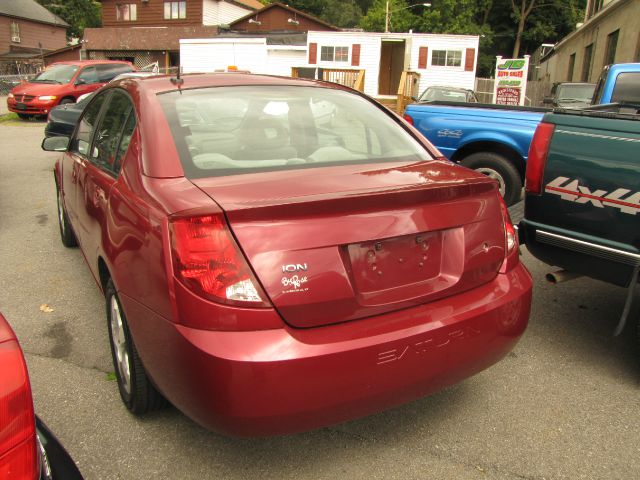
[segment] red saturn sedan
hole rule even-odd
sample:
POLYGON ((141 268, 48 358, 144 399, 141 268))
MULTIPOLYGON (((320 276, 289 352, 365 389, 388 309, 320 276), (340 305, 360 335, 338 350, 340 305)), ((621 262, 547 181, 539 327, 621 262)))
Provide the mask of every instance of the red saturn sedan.
POLYGON ((405 121, 360 93, 335 84, 244 74, 193 75, 180 78, 154 77, 118 81, 99 91, 86 107, 72 136, 45 138, 43 149, 64 152, 54 167, 62 244, 79 245, 106 300, 107 323, 120 394, 127 408, 137 415, 159 407, 167 401, 207 428, 236 435, 269 435, 296 432, 359 417, 421 397, 483 370, 501 359, 516 343, 527 325, 531 299, 531 277, 519 260, 517 238, 494 180, 449 162, 405 121))

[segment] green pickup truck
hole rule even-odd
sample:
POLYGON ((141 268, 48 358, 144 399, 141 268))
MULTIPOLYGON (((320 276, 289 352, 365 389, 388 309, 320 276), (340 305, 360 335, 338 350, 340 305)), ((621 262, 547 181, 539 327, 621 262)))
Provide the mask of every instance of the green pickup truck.
POLYGON ((639 102, 631 104, 610 104, 583 110, 556 110, 545 115, 536 130, 530 147, 526 176, 524 218, 519 225, 520 239, 534 256, 546 263, 563 269, 547 276, 550 281, 558 281, 578 275, 583 275, 628 288, 627 300, 615 333, 621 332, 629 315, 640 268, 640 115, 639 102))

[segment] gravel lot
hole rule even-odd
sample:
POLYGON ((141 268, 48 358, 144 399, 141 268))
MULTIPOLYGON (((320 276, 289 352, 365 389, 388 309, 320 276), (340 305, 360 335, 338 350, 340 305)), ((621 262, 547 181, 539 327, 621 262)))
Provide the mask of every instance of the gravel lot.
POLYGON ((173 408, 138 419, 127 413, 119 399, 108 349, 104 302, 78 250, 65 249, 59 242, 52 171, 56 155, 39 150, 44 124, 40 122, 0 123, 0 263, 0 309, 14 327, 27 355, 37 412, 65 444, 87 479, 198 479, 207 478, 252 479, 428 478, 439 479, 640 479, 640 373, 634 328, 627 328, 620 338, 611 337, 624 301, 625 291, 586 278, 555 286, 544 283, 543 276, 549 269, 524 252, 522 257, 535 279, 534 304, 529 328, 513 352, 496 366, 440 393, 367 418, 298 435, 268 439, 235 439, 205 431, 173 408), (41 312, 42 304, 48 304, 54 312, 41 312))

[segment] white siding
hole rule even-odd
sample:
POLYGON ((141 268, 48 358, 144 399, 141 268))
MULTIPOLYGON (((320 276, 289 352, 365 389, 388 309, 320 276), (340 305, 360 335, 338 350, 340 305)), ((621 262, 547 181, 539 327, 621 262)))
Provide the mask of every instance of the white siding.
POLYGON ((229 24, 253 12, 253 10, 246 8, 246 9, 233 4, 222 1, 219 4, 219 20, 220 24, 229 24))
POLYGON ((180 52, 181 66, 184 73, 205 72, 213 72, 217 70, 223 70, 230 66, 236 66, 240 70, 247 70, 257 73, 263 73, 267 67, 267 55, 266 40, 262 38, 241 39, 237 38, 215 38, 213 39, 196 39, 180 40, 180 52))
POLYGON ((203 0, 203 25, 213 25, 228 24, 251 13, 253 10, 243 8, 227 2, 218 0, 203 0))
POLYGON ((181 40, 181 64, 185 72, 209 72, 235 64, 239 69, 259 73, 290 76, 292 67, 331 68, 365 70, 364 93, 373 96, 378 96, 381 43, 385 40, 402 40, 406 41, 405 69, 420 73, 418 94, 431 85, 447 85, 473 89, 478 49, 478 36, 416 34, 343 32, 308 32, 308 43, 316 43, 318 47, 316 64, 308 64, 308 48, 299 46, 267 46, 265 38, 217 38, 194 40, 181 40), (433 50, 461 50, 462 63, 460 67, 441 67, 431 65, 433 50), (349 57, 347 62, 325 62, 321 60, 321 46, 349 46, 349 57), (419 48, 426 45, 429 49, 427 69, 418 69, 419 48), (464 70, 467 48, 475 49, 474 69, 468 72, 464 70), (360 61, 358 66, 351 66, 353 44, 360 44, 360 61))
MULTIPOLYGON (((317 63, 315 67, 361 69, 365 69, 365 80, 364 93, 373 96, 378 96, 378 79, 379 75, 381 46, 382 41, 404 40, 406 45, 407 53, 405 60, 405 68, 420 73, 419 92, 423 91, 429 85, 449 85, 473 89, 477 60, 479 38, 474 36, 425 34, 392 33, 331 32, 308 32, 308 43, 316 43, 318 46, 317 63), (462 65, 458 67, 443 67, 431 66, 431 57, 434 49, 460 50, 462 54, 462 65), (349 62, 324 62, 320 60, 322 46, 349 46, 349 62), (475 48, 474 70, 469 72, 464 71, 466 48, 475 48), (422 45, 429 48, 427 69, 418 69, 418 61, 419 49, 422 45), (351 66, 352 44, 361 44, 360 66, 351 66)), ((308 63, 308 56, 304 64, 300 66, 314 67, 308 63)))
POLYGON ((218 0, 203 0, 203 25, 219 25, 219 10, 218 6, 219 2, 218 0))
POLYGON ((274 49, 269 46, 267 46, 268 51, 267 60, 264 71, 259 72, 252 70, 252 72, 283 76, 291 76, 292 67, 297 67, 304 64, 306 61, 307 52, 306 48, 300 49, 299 47, 294 49, 288 49, 280 48, 274 49))
POLYGON ((308 55, 305 64, 309 67, 350 69, 359 70, 365 69, 365 81, 364 92, 369 95, 375 96, 378 92, 378 81, 380 50, 380 37, 374 35, 349 32, 308 32, 308 43, 317 43, 318 47, 317 52, 317 65, 312 65, 308 64, 308 55), (321 46, 349 46, 349 57, 348 62, 325 62, 321 61, 321 46), (360 59, 359 66, 351 66, 353 44, 360 44, 360 59))
POLYGON ((421 92, 429 86, 436 85, 443 85, 470 89, 474 88, 478 52, 479 38, 475 36, 447 35, 428 35, 414 35, 411 51, 411 59, 409 69, 420 73, 419 92, 421 92), (460 67, 432 66, 432 56, 434 50, 456 50, 461 51, 462 61, 460 67), (418 69, 418 63, 419 49, 422 45, 428 47, 427 69, 418 69), (466 48, 475 48, 474 67, 472 71, 465 71, 466 48))

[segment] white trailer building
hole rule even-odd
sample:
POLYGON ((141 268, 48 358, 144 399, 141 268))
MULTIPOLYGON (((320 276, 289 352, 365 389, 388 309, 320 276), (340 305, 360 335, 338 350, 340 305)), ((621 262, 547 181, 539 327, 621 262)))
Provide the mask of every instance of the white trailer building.
POLYGON ((377 98, 393 97, 397 95, 402 72, 414 72, 414 91, 420 92, 432 85, 445 85, 473 89, 476 70, 479 36, 460 35, 394 33, 310 31, 306 34, 254 34, 250 36, 241 34, 220 36, 206 39, 180 40, 180 55, 183 72, 211 72, 233 66, 256 73, 290 76, 294 70, 298 76, 323 78, 323 70, 343 70, 364 71, 364 93, 377 98))

